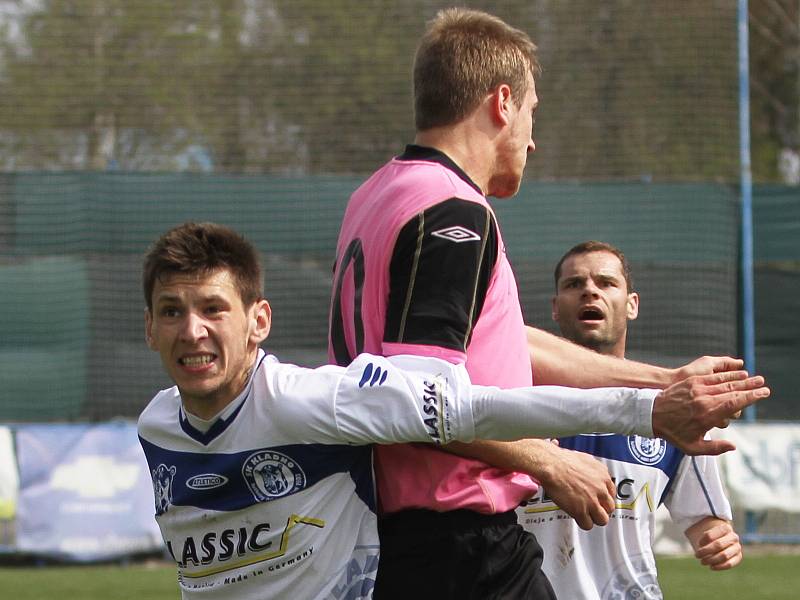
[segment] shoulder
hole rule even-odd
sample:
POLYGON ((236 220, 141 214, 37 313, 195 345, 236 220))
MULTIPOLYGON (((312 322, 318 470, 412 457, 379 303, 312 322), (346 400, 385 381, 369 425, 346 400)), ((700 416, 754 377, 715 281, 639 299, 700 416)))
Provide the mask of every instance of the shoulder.
POLYGON ((283 413, 288 406, 287 401, 302 405, 313 396, 330 393, 330 387, 335 387, 346 368, 334 365, 323 365, 315 368, 280 362, 278 358, 272 355, 267 355, 261 363, 256 373, 256 394, 260 403, 275 403, 281 407, 279 412, 283 413))
POLYGON ((141 413, 138 422, 138 431, 140 436, 145 437, 149 437, 174 426, 178 421, 178 414, 180 406, 180 396, 176 386, 158 392, 141 413))
POLYGON ((471 184, 450 168, 437 162, 419 161, 413 160, 411 161, 398 161, 406 171, 407 177, 416 183, 425 185, 430 193, 438 193, 444 196, 455 196, 485 204, 487 204, 486 197, 471 184))
POLYGON ((491 210, 488 206, 458 197, 452 197, 419 207, 419 210, 407 216, 403 227, 405 234, 415 238, 420 234, 434 236, 430 241, 441 241, 454 242, 460 244, 467 242, 480 241, 486 232, 492 233, 496 232, 496 223, 491 210))
POLYGON ((357 202, 359 199, 371 202, 383 197, 392 209, 411 207, 418 211, 447 199, 458 198, 488 206, 486 198, 474 187, 451 169, 435 161, 394 159, 374 174, 356 190, 353 197, 357 202), (397 198, 403 198, 401 206, 396 202, 397 198))

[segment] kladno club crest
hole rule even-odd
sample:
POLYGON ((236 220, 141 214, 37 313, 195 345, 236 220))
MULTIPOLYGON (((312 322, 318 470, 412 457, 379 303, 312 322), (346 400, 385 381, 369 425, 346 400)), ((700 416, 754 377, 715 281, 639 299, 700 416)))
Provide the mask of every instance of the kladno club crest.
POLYGON ((665 441, 659 438, 649 438, 635 435, 628 437, 628 446, 631 453, 637 461, 643 464, 650 465, 658 463, 664 456, 666 452, 667 446, 665 441))
POLYGON ((243 463, 242 473, 253 496, 259 501, 270 501, 290 494, 305 488, 306 482, 305 474, 298 464, 288 456, 279 452, 267 450, 263 450, 254 453, 243 463))

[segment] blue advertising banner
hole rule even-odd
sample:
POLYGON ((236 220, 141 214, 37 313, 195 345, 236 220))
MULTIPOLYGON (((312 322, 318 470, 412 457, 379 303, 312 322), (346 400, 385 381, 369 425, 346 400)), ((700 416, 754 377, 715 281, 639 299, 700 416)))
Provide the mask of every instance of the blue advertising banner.
POLYGON ((160 533, 154 519, 154 505, 151 478, 138 441, 135 425, 127 421, 93 425, 86 424, 26 425, 15 426, 19 479, 19 495, 17 509, 16 548, 18 552, 40 555, 62 560, 87 561, 111 560, 129 555, 160 551, 162 544, 160 533))

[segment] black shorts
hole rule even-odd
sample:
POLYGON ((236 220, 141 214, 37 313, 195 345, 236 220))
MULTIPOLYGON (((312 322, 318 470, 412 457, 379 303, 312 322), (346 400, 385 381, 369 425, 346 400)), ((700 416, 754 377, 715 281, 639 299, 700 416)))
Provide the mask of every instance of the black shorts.
POLYGON ((379 520, 381 551, 374 596, 375 600, 532 600, 555 600, 555 595, 541 567, 543 552, 535 537, 519 526, 514 511, 496 515, 486 515, 466 510, 459 510, 442 513, 415 509, 390 515, 379 520))

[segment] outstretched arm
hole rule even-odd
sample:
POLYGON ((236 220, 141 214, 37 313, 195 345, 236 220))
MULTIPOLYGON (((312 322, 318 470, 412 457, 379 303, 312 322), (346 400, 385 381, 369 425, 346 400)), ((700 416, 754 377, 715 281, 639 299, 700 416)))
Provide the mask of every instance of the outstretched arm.
POLYGON ((653 415, 653 431, 655 436, 664 438, 689 455, 717 455, 736 448, 730 441, 706 439, 706 433, 715 427, 726 428, 730 420, 737 418, 743 408, 770 396, 770 390, 764 386, 764 378, 759 376, 747 377, 746 371, 728 371, 701 376, 694 376, 669 387, 659 394, 654 404, 653 415))
POLYGON ((276 426, 301 443, 394 443, 424 441, 442 444, 458 440, 469 442, 475 439, 517 440, 535 437, 555 437, 593 431, 663 437, 689 454, 718 454, 734 448, 731 442, 702 439, 710 428, 724 426, 733 413, 769 395, 761 377, 747 378, 744 372, 722 373, 693 378, 662 391, 627 388, 598 388, 589 390, 554 386, 537 386, 504 390, 471 384, 464 367, 430 358, 398 355, 389 359, 363 354, 345 368, 329 366, 313 370, 291 367, 272 370, 266 385, 270 398, 288 398, 275 416, 276 426))
POLYGON ((730 569, 738 565, 743 560, 743 552, 739 537, 733 528, 730 522, 714 517, 706 517, 688 528, 685 533, 695 551, 695 556, 704 565, 715 571, 730 569))
POLYGON ((690 455, 704 454, 716 455, 736 448, 728 440, 704 440, 705 433, 715 427, 726 427, 731 419, 743 408, 769 396, 770 390, 766 388, 762 376, 748 377, 745 371, 732 371, 691 377, 658 393, 653 404, 650 426, 639 430, 646 395, 656 391, 625 388, 598 388, 587 390, 554 386, 539 386, 506 390, 472 385, 472 407, 476 425, 476 437, 483 439, 522 439, 528 437, 556 437, 590 431, 629 434, 634 433, 648 437, 662 437, 690 455), (535 418, 542 428, 524 430, 524 424, 535 418), (500 415, 515 415, 509 420, 500 415))
POLYGON ((536 385, 562 385, 582 388, 616 386, 663 389, 688 377, 742 369, 742 360, 726 357, 701 357, 680 368, 670 369, 601 354, 537 328, 526 327, 528 347, 536 385))

